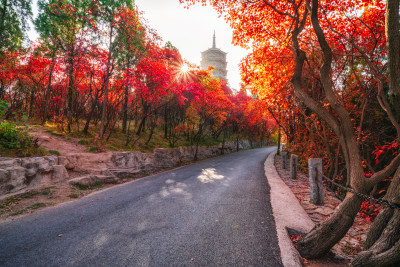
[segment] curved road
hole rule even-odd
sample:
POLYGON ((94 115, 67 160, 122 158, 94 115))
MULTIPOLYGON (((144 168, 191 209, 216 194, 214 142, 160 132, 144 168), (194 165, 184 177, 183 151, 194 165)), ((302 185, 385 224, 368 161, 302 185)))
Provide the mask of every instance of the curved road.
POLYGON ((0 266, 269 266, 282 266, 274 221, 271 210, 269 186, 265 177, 263 165, 268 154, 275 149, 271 147, 244 151, 203 161, 114 187, 75 201, 6 223, 0 224, 0 266))

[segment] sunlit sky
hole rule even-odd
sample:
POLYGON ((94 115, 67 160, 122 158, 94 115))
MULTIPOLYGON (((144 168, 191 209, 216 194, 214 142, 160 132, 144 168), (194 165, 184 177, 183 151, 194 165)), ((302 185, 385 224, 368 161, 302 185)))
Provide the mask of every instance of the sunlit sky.
POLYGON ((152 28, 156 29, 159 35, 163 38, 164 42, 169 41, 176 47, 177 47, 184 58, 193 63, 200 65, 201 56, 201 52, 206 50, 212 46, 212 36, 215 29, 216 35, 216 46, 227 53, 228 71, 228 81, 231 87, 239 90, 240 74, 238 65, 240 61, 247 53, 243 48, 232 46, 232 31, 227 23, 222 18, 219 18, 217 12, 209 6, 204 6, 198 4, 187 9, 177 0, 135 0, 139 10, 144 11, 144 16, 152 28))
MULTIPOLYGON (((201 56, 201 52, 206 50, 212 46, 212 36, 215 29, 216 35, 216 46, 227 53, 228 71, 228 82, 231 87, 238 90, 240 81, 240 73, 238 65, 243 57, 247 54, 246 50, 232 45, 232 31, 227 23, 221 18, 219 18, 217 12, 209 6, 204 6, 198 4, 187 9, 177 0, 135 0, 136 4, 140 11, 144 11, 144 16, 151 28, 155 29, 162 39, 164 43, 170 41, 174 46, 178 48, 182 56, 190 62, 200 65, 201 56)), ((37 35, 32 26, 29 35, 31 40, 36 39, 37 35)), ((33 4, 34 18, 38 12, 36 7, 37 1, 33 0, 33 4)))

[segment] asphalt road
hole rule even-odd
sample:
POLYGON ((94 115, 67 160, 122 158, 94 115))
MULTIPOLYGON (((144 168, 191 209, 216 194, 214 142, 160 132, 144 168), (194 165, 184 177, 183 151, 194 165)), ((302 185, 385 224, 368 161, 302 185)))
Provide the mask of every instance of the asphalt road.
POLYGON ((200 162, 114 187, 78 200, 52 208, 6 223, 0 224, 0 266, 269 266, 282 266, 274 221, 271 210, 269 186, 264 174, 263 165, 267 155, 275 148, 263 148, 244 151, 200 162))

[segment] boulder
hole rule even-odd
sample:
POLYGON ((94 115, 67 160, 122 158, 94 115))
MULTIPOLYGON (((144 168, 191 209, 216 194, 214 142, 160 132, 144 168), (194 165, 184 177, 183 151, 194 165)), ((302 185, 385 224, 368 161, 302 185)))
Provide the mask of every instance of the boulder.
POLYGON ((58 164, 61 165, 65 166, 66 169, 74 169, 75 165, 68 160, 67 157, 63 156, 59 156, 58 159, 58 164))
POLYGON ((0 157, 0 169, 5 169, 14 166, 21 166, 21 159, 4 158, 0 157))
POLYGON ((9 173, 9 178, 7 182, 0 185, 0 191, 3 193, 14 192, 23 189, 28 186, 27 185, 27 180, 25 176, 26 169, 20 166, 15 166, 7 168, 4 170, 9 173))
POLYGON ((182 162, 186 162, 194 160, 195 150, 196 152, 196 148, 195 146, 192 146, 188 147, 179 147, 179 149, 181 156, 181 160, 182 162))
POLYGON ((30 170, 28 175, 31 177, 34 176, 37 172, 44 173, 48 173, 52 171, 53 170, 53 166, 58 164, 58 157, 56 156, 47 156, 43 157, 38 157, 22 158, 21 161, 21 166, 27 169, 31 169, 30 170))
POLYGON ((144 171, 151 171, 155 169, 156 169, 155 165, 155 158, 153 154, 149 154, 136 151, 132 152, 119 152, 113 153, 111 160, 113 163, 113 168, 128 169, 136 169, 144 171))
POLYGON ((0 169, 0 184, 2 184, 8 182, 10 180, 11 176, 9 171, 2 169, 0 169))
POLYGON ((51 177, 52 182, 63 181, 69 178, 69 174, 68 174, 67 170, 64 165, 54 165, 53 168, 53 173, 51 177))
POLYGON ((66 158, 68 161, 65 168, 73 170, 77 172, 99 174, 103 171, 107 170, 108 168, 113 166, 111 159, 113 155, 110 151, 105 153, 76 153, 66 154, 66 158))
POLYGON ((168 168, 176 166, 180 164, 181 160, 181 154, 179 149, 158 148, 154 150, 154 154, 155 162, 159 168, 168 168))

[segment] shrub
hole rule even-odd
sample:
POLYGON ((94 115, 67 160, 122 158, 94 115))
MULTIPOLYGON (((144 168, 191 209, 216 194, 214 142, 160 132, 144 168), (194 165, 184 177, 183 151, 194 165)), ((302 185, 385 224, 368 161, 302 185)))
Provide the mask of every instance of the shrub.
POLYGON ((0 146, 5 147, 3 148, 15 149, 28 148, 32 146, 33 146, 33 142, 31 138, 27 133, 20 130, 16 127, 14 123, 6 122, 1 122, 0 125, 0 146))
POLYGON ((82 139, 78 141, 78 144, 85 145, 89 145, 90 142, 89 141, 85 139, 82 139))
POLYGON ((0 119, 3 115, 4 117, 4 115, 8 109, 9 103, 5 102, 7 101, 1 100, 0 101, 0 119))
POLYGON ((48 152, 53 155, 55 155, 60 156, 60 152, 56 150, 49 150, 48 152))

